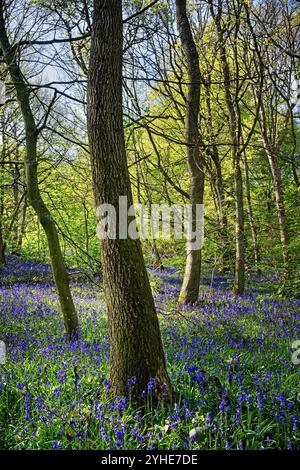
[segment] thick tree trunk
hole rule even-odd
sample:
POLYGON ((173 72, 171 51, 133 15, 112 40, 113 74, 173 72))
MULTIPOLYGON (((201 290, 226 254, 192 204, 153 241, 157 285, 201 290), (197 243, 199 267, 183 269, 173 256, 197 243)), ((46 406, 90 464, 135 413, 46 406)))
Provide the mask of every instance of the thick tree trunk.
MULTIPOLYGON (((159 325, 148 277, 144 263, 140 240, 119 237, 118 222, 116 239, 102 239, 100 242, 105 294, 107 304, 110 336, 110 378, 113 394, 129 394, 128 381, 136 379, 132 392, 137 399, 147 387, 150 380, 155 379, 155 395, 167 400, 171 400, 171 389, 167 372, 159 325)), ((132 196, 126 157, 123 125, 122 96, 122 45, 123 41, 122 22, 122 0, 94 0, 93 29, 91 43, 88 89, 88 125, 95 200, 97 208, 104 204, 111 204, 119 212, 119 196, 127 196, 127 206, 132 206, 132 196)), ((129 222, 134 224, 134 216, 129 222)))
POLYGON ((11 79, 14 85, 17 97, 22 114, 25 128, 26 139, 25 170, 28 200, 37 214, 39 220, 44 229, 47 239, 54 278, 63 315, 65 330, 65 336, 68 340, 76 337, 78 332, 78 321, 76 312, 70 290, 67 272, 64 263, 55 222, 52 217, 41 196, 39 188, 37 170, 37 147, 38 131, 30 104, 30 93, 21 71, 16 61, 16 54, 9 42, 5 27, 3 8, 3 1, 0 1, 0 46, 2 50, 4 60, 10 73, 11 79))
POLYGON ((245 153, 244 159, 245 179, 245 185, 247 205, 247 209, 252 239, 255 268, 256 273, 258 274, 260 273, 259 262, 259 248, 257 234, 257 229, 256 224, 254 218, 252 204, 249 173, 248 160, 245 153))
MULTIPOLYGON (((200 141, 199 136, 198 120, 200 103, 200 79, 199 58, 195 42, 192 33, 186 9, 186 0, 176 0, 176 19, 183 51, 186 58, 188 78, 189 82, 186 105, 185 130, 185 136, 187 147, 186 154, 190 177, 190 203, 192 206, 192 230, 194 234, 197 228, 196 215, 196 205, 203 204, 204 182, 203 162, 199 150, 199 145, 200 141)), ((184 277, 179 298, 179 304, 185 304, 194 303, 198 300, 201 269, 201 249, 190 249, 195 239, 187 240, 187 254, 184 277)))

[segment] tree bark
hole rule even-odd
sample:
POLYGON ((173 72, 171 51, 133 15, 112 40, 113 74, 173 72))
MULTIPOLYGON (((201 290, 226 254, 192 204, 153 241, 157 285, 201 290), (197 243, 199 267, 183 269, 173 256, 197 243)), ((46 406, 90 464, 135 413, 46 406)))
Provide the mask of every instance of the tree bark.
POLYGON ((65 338, 69 340, 77 337, 78 329, 78 320, 70 289, 67 272, 64 263, 55 222, 52 217, 41 196, 38 183, 37 164, 37 152, 38 130, 32 111, 30 103, 30 92, 25 81, 22 73, 16 61, 16 56, 14 48, 10 45, 5 26, 4 15, 3 1, 0 0, 0 46, 2 50, 4 60, 8 68, 14 86, 24 122, 26 141, 26 149, 24 162, 26 179, 28 200, 35 211, 42 226, 45 232, 47 239, 54 278, 63 315, 65 330, 65 338))
MULTIPOLYGON (((139 400, 143 391, 147 391, 149 380, 155 379, 155 395, 167 400, 171 400, 171 388, 167 372, 159 325, 148 277, 144 263, 140 240, 131 238, 120 239, 118 232, 119 226, 118 220, 116 240, 108 238, 100 240, 105 296, 107 304, 110 338, 110 380, 113 394, 129 394, 128 383, 133 377, 137 377, 131 393, 139 400)), ((88 87, 88 130, 91 153, 95 202, 97 208, 103 204, 110 204, 119 212, 119 196, 127 196, 127 208, 132 205, 132 196, 126 157, 123 123, 122 96, 122 52, 123 42, 122 19, 122 0, 94 0, 93 26, 90 56, 88 87)), ((130 217, 130 223, 134 223, 135 217, 130 217)))
MULTIPOLYGON (((186 104, 185 129, 185 136, 187 148, 186 155, 190 178, 190 203, 192 206, 192 229, 194 233, 197 227, 196 216, 196 204, 203 204, 204 182, 203 162, 199 150, 199 142, 200 144, 198 121, 200 102, 200 81, 201 77, 199 65, 199 58, 198 53, 191 29, 186 8, 186 0, 176 0, 176 19, 183 51, 186 59, 188 79, 189 83, 186 104)), ((199 294, 200 279, 201 271, 201 249, 189 249, 194 240, 189 238, 187 241, 187 254, 184 277, 179 298, 179 304, 188 304, 197 302, 199 294)))

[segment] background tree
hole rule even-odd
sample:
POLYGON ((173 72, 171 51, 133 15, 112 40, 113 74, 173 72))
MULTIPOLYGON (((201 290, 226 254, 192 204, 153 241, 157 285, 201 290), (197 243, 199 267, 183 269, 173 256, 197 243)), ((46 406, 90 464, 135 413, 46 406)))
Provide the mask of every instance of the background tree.
MULTIPOLYGON (((185 0, 176 0, 176 13, 179 32, 183 50, 186 57, 189 83, 186 104, 185 126, 186 130, 187 159, 190 176, 190 202, 192 206, 192 230, 195 234, 197 226, 196 211, 196 205, 203 204, 204 184, 203 158, 199 151, 199 142, 200 144, 198 117, 200 109, 200 83, 201 77, 199 65, 199 58, 197 48, 194 41, 187 13, 185 0)), ((179 299, 179 303, 194 303, 198 300, 201 268, 201 249, 191 249, 191 244, 195 243, 195 239, 189 237, 187 244, 187 256, 184 277, 179 299)))
MULTIPOLYGON (((55 223, 51 215, 42 198, 39 187, 37 171, 37 144, 38 136, 42 129, 37 127, 30 103, 30 91, 18 64, 16 60, 16 49, 10 44, 6 29, 4 16, 5 8, 4 2, 0 0, 0 44, 5 62, 8 68, 14 87, 22 115, 24 123, 26 139, 26 150, 24 161, 28 199, 36 213, 45 231, 47 239, 53 272, 63 316, 64 322, 66 339, 76 338, 78 333, 78 320, 70 289, 67 271, 65 267, 61 250, 57 231, 55 223)), ((48 113, 46 113, 44 121, 44 125, 46 124, 48 113)), ((56 96, 54 94, 54 98, 50 104, 52 105, 56 96)))

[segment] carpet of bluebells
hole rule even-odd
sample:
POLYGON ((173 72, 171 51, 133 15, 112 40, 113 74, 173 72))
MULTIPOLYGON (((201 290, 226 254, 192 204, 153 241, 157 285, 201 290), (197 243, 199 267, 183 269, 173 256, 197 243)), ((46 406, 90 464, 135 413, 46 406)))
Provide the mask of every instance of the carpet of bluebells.
MULTIPOLYGON (((73 282, 72 289, 81 324, 81 339, 73 344, 66 344, 63 339, 63 325, 48 265, 26 262, 11 256, 7 266, 0 271, 0 340, 6 341, 8 361, 0 366, 0 448, 5 449, 271 449, 300 449, 300 366, 292 362, 292 342, 300 338, 300 301, 273 297, 264 287, 274 281, 270 276, 252 277, 246 296, 234 297, 230 292, 230 279, 220 276, 204 279, 199 302, 195 306, 178 310, 176 304, 180 287, 180 278, 175 268, 166 268, 162 271, 150 269, 149 273, 159 316, 169 372, 176 394, 175 402, 171 405, 152 403, 152 395, 155 383, 151 380, 143 396, 143 403, 138 407, 129 398, 121 397, 112 400, 108 392, 110 385, 107 379, 109 352, 109 340, 107 335, 105 305, 101 288, 84 281, 73 282)), ((128 382, 129 394, 134 381, 134 377, 128 382)))

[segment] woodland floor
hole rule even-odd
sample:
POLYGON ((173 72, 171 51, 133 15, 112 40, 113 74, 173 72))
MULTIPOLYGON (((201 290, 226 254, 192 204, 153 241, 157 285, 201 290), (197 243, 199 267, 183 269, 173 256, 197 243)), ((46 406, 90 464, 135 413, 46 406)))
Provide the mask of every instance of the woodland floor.
POLYGON ((7 348, 7 362, 0 366, 0 449, 266 449, 270 448, 287 449, 300 448, 300 366, 292 363, 292 343, 300 338, 300 301, 277 297, 272 289, 277 281, 271 274, 249 278, 247 295, 235 298, 230 292, 231 279, 218 275, 205 277, 198 305, 178 311, 176 306, 181 280, 175 267, 168 267, 163 271, 149 271, 160 321, 169 372, 176 394, 176 403, 169 407, 161 403, 154 406, 151 399, 152 387, 151 382, 144 394, 144 406, 138 407, 122 396, 112 401, 107 393, 109 386, 107 379, 109 348, 105 308, 102 289, 86 281, 72 282, 72 289, 81 324, 81 339, 76 343, 66 344, 63 339, 63 327, 54 287, 50 280, 50 268, 46 265, 24 261, 15 257, 9 257, 8 266, 1 271, 0 298, 0 340, 5 341, 7 348), (191 429, 196 429, 196 438, 189 438, 191 429))

